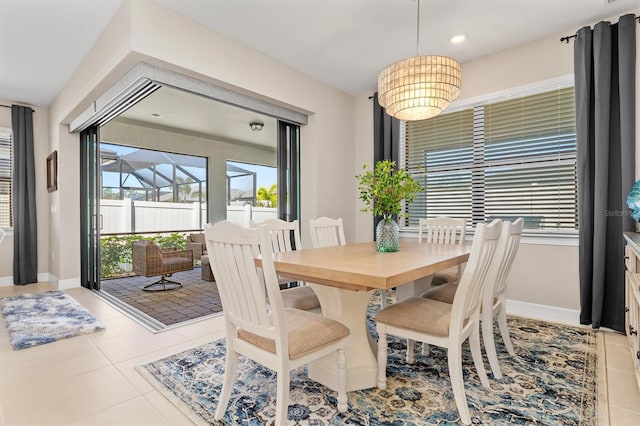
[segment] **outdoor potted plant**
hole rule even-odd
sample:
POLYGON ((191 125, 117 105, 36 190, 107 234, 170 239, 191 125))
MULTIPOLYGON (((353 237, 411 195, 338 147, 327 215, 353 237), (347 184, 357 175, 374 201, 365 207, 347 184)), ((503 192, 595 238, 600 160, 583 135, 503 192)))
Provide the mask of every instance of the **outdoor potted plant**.
POLYGON ((413 201, 417 193, 423 190, 421 185, 403 169, 396 169, 396 162, 388 160, 383 160, 376 163, 372 172, 367 165, 363 165, 364 172, 355 176, 359 182, 359 197, 367 206, 360 211, 367 212, 373 212, 374 216, 382 217, 376 228, 376 251, 381 252, 397 252, 399 248, 399 228, 395 218, 403 216, 402 201, 409 203, 413 201))

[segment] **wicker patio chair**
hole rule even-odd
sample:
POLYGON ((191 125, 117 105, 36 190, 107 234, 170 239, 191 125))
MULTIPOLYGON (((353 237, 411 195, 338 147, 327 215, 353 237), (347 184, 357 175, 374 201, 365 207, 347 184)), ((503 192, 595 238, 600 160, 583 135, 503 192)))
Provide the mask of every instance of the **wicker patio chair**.
POLYGON ((176 272, 185 271, 193 269, 193 254, 192 250, 188 250, 178 251, 174 248, 160 249, 156 243, 146 240, 141 240, 134 243, 132 248, 133 268, 133 272, 146 277, 161 276, 159 280, 143 287, 144 291, 159 291, 170 290, 182 287, 182 283, 166 279, 176 272))
POLYGON ((186 236, 187 248, 193 250, 193 260, 201 260, 202 256, 207 254, 206 246, 205 237, 204 233, 191 233, 186 236))

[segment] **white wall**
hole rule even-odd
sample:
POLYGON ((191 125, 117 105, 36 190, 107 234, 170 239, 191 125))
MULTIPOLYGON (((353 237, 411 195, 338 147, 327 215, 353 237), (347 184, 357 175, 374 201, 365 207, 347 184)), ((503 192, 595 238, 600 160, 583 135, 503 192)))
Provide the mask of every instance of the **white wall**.
MULTIPOLYGON (((340 216, 344 218, 348 237, 353 241, 355 232, 355 190, 353 186, 345 187, 344 182, 353 182, 354 171, 354 98, 285 66, 253 50, 225 38, 219 34, 149 0, 125 0, 121 8, 65 88, 52 104, 50 121, 52 146, 59 149, 61 165, 64 169, 59 178, 61 189, 51 201, 55 211, 52 227, 51 250, 56 256, 51 269, 61 281, 61 287, 77 285, 80 273, 79 252, 79 147, 77 134, 69 134, 64 125, 74 118, 138 61, 144 61, 257 96, 294 109, 310 113, 309 124, 301 129, 301 167, 304 171, 301 180, 302 203, 301 210, 301 222, 306 224, 310 218, 322 215, 340 216)), ((308 228, 303 226, 303 240, 308 241, 308 228)))
MULTIPOLYGON (((560 37, 573 33, 577 28, 569 28, 564 32, 558 35, 462 64, 462 88, 458 102, 533 83, 573 74, 573 43, 564 43, 559 41, 560 37)), ((542 244, 525 240, 515 260, 508 297, 512 300, 579 311, 578 239, 568 245, 542 244)), ((356 160, 372 165, 372 101, 364 97, 356 99, 356 160)), ((370 215, 356 211, 357 220, 356 237, 357 241, 366 241, 372 238, 372 225, 370 215)), ((640 123, 640 55, 638 55, 637 100, 637 122, 640 123)), ((636 151, 637 174, 640 175, 640 145, 636 151)), ((636 126, 637 136, 636 140, 640 142, 640 126, 636 126)), ((640 31, 638 31, 638 44, 640 47, 640 31)), ((612 23, 618 18, 611 18, 612 23)), ((575 316, 576 324, 579 319, 575 316)))
MULTIPOLYGON (((264 98, 272 102, 310 113, 309 125, 301 128, 302 203, 301 220, 304 225, 310 218, 322 215, 343 217, 348 241, 371 240, 372 228, 370 215, 359 212, 361 205, 357 198, 355 176, 363 163, 372 164, 372 102, 364 96, 355 99, 335 89, 301 74, 149 0, 126 0, 65 88, 49 108, 48 141, 46 136, 47 126, 37 125, 38 159, 44 174, 44 157, 55 148, 59 151, 59 192, 38 194, 38 204, 50 207, 39 211, 40 244, 49 248, 49 256, 41 256, 40 269, 61 278, 61 287, 79 284, 80 267, 79 206, 79 146, 77 134, 69 134, 66 124, 141 60, 264 98)), ((577 28, 569 28, 562 34, 464 64, 462 94, 460 100, 571 73, 572 69, 572 44, 559 43, 559 37, 573 32, 577 28)), ((577 247, 546 245, 529 246, 525 244, 516 261, 510 299, 578 310, 577 247), (530 268, 528 262, 545 267, 530 268)), ((11 270, 6 249, 11 243, 10 238, 0 248, 0 278, 11 270)), ((36 108, 36 120, 47 117, 47 111, 36 108)), ((309 241, 307 227, 303 225, 303 241, 309 241)), ((640 94, 637 115, 640 123, 640 94)), ((640 165, 640 148, 636 154, 640 165)), ((640 125, 636 131, 640 141, 640 125)))

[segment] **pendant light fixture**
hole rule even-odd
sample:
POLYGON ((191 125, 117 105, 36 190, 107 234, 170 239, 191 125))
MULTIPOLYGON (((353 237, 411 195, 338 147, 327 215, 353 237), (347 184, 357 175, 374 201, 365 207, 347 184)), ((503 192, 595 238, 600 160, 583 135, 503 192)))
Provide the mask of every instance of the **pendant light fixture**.
POLYGON ((459 63, 450 57, 434 55, 419 56, 420 18, 420 0, 417 0, 417 27, 416 56, 399 61, 388 66, 378 76, 378 98, 380 105, 384 107, 388 114, 401 120, 410 121, 427 119, 438 115, 449 107, 450 103, 459 95, 461 83, 461 68, 459 63))

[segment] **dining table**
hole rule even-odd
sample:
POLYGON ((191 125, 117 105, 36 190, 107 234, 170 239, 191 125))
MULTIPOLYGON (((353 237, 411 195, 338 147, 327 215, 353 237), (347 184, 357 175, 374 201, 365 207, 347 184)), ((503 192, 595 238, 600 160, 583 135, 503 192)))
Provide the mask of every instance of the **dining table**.
MULTIPOLYGON (((377 385, 377 344, 367 329, 367 310, 373 293, 377 290, 388 290, 396 288, 396 299, 400 299, 416 295, 427 288, 434 273, 468 261, 471 244, 441 244, 419 243, 415 238, 401 238, 399 252, 376 252, 376 242, 367 242, 320 248, 304 249, 274 254, 275 271, 280 275, 305 282, 312 287, 319 299, 323 316, 339 321, 351 329, 346 351, 347 391, 371 388, 377 385)), ((335 355, 330 355, 309 364, 308 373, 310 378, 332 389, 337 389, 338 374, 335 355)))

